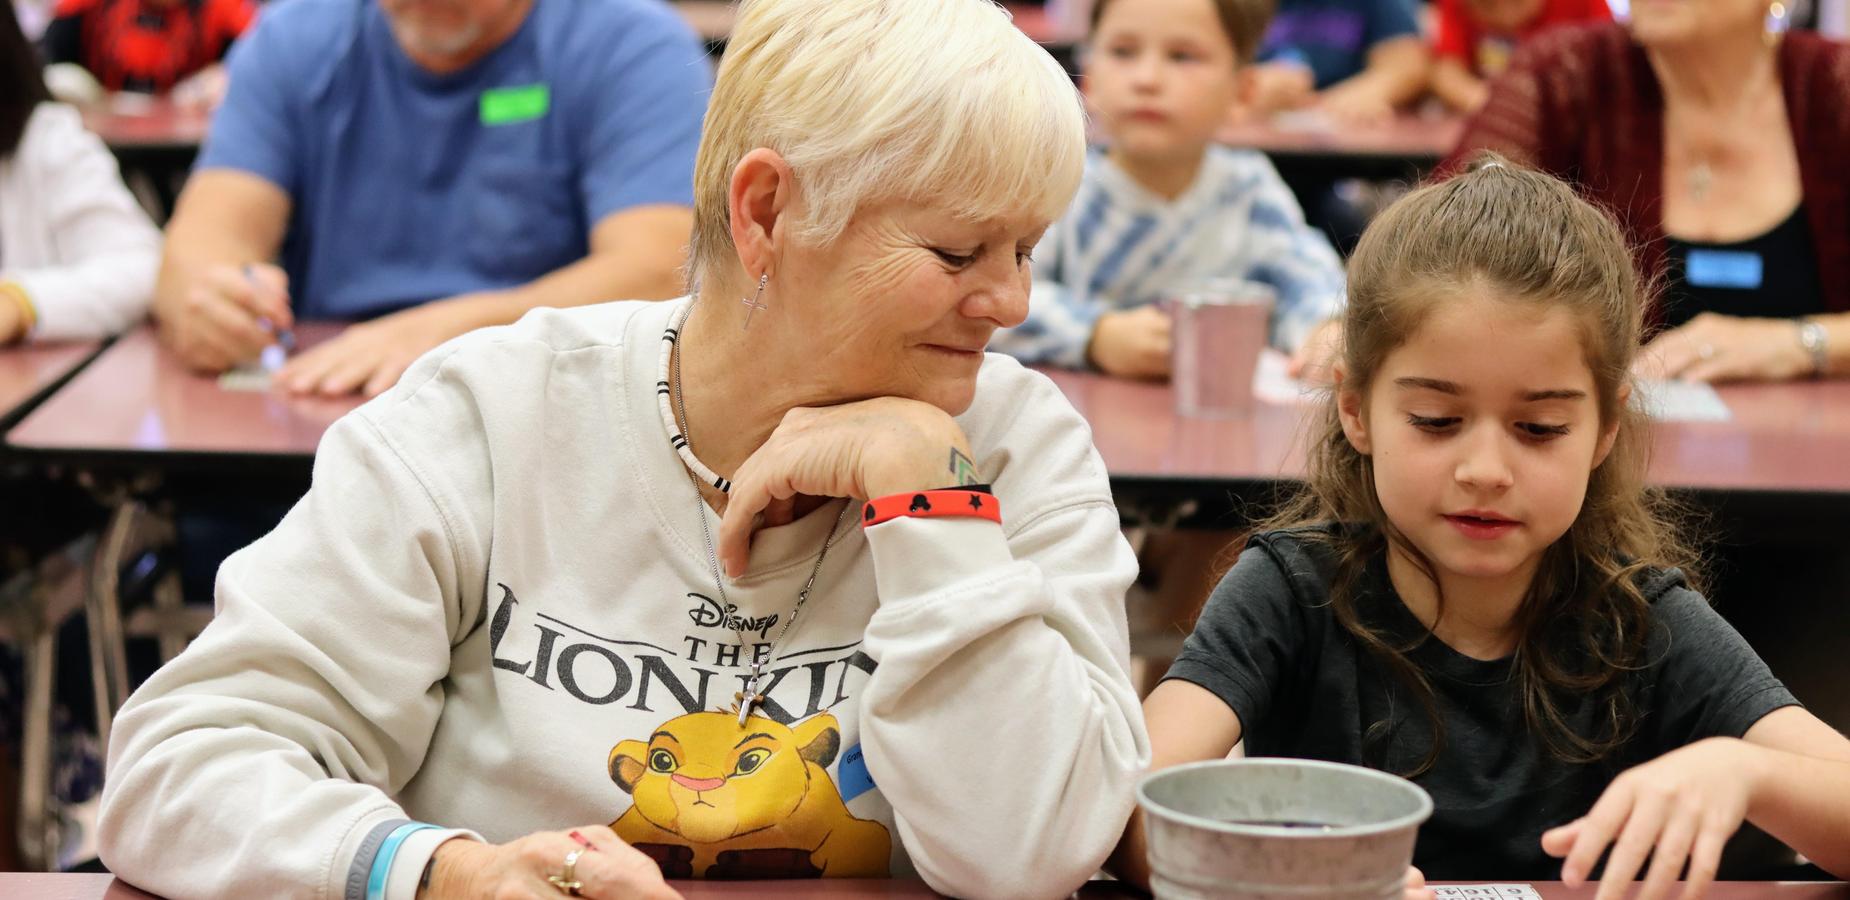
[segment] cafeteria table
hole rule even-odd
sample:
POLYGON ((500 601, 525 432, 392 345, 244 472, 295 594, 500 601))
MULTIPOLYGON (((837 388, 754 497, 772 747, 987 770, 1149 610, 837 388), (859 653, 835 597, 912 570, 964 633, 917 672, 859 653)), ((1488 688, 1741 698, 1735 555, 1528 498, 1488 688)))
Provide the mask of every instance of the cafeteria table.
MULTIPOLYGON (((710 882, 682 881, 670 883, 687 900, 731 900, 738 897, 771 900, 832 900, 836 898, 931 898, 939 896, 920 882, 899 880, 814 880, 710 882)), ((0 873, 0 896, 12 900, 153 900, 157 898, 106 875, 0 873)), ((1707 895, 1710 900, 1850 900, 1850 886, 1843 883, 1763 882, 1725 882, 1716 884, 1707 895)), ((1572 889, 1558 883, 1537 883, 1533 885, 1545 900, 1593 900, 1594 886, 1572 889)), ((1093 881, 1074 896, 1081 898, 1127 898, 1145 896, 1111 882, 1093 881)))

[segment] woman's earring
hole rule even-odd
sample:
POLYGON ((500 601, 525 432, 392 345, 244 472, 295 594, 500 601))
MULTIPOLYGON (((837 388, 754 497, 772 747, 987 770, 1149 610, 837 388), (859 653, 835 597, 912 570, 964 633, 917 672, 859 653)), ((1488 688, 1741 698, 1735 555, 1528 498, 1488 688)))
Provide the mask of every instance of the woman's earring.
POLYGON ((755 295, 751 298, 742 298, 742 303, 748 307, 748 312, 743 327, 748 329, 753 315, 756 311, 769 309, 761 301, 769 279, 769 272, 762 274, 758 283, 755 295))
POLYGON ((1768 47, 1776 47, 1780 39, 1789 28, 1790 11, 1785 4, 1776 0, 1769 6, 1765 22, 1765 40, 1768 47))

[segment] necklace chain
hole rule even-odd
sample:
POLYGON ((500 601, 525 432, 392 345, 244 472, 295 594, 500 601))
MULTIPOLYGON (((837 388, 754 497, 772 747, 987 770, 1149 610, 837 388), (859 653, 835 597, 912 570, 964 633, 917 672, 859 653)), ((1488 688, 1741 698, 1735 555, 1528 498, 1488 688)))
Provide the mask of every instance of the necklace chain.
MULTIPOLYGON (((1700 154, 1692 150, 1690 156, 1695 157, 1686 175, 1686 183, 1691 199, 1698 204, 1706 202, 1715 182, 1715 174, 1712 159, 1719 154, 1700 154)), ((1759 78, 1751 81, 1735 101, 1733 107, 1710 119, 1720 121, 1724 133, 1731 131, 1746 115, 1764 87, 1759 78)), ((1778 64, 1777 51, 1768 70, 1776 73, 1778 64)))
MULTIPOLYGON (((793 628, 813 589, 827 555, 835 542, 840 525, 848 510, 845 504, 834 521, 784 626, 772 640, 764 662, 757 661, 755 653, 749 665, 752 673, 738 699, 741 727, 745 723, 754 702, 763 702, 758 690, 764 667, 775 660, 777 648, 793 628)), ((695 491, 697 513, 711 573, 724 611, 732 619, 727 623, 737 636, 741 649, 748 642, 727 595, 710 527, 706 520, 706 502, 699 477, 690 466, 687 473, 695 491)), ((678 334, 669 336, 669 372, 665 372, 678 421, 670 422, 671 432, 680 435, 688 457, 694 455, 681 380, 678 334)))

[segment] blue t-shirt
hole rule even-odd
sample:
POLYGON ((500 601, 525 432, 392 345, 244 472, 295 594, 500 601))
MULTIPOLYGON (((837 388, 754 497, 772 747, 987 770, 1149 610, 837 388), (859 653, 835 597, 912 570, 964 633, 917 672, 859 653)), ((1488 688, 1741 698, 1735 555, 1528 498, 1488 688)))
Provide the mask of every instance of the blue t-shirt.
POLYGON ((1296 61, 1312 69, 1319 90, 1358 74, 1366 67, 1368 51, 1382 41, 1401 36, 1418 36, 1418 24, 1409 0, 1281 0, 1258 55, 1261 61, 1296 61))
POLYGON ((371 0, 285 0, 271 5, 229 57, 230 91, 214 120, 197 167, 238 169, 282 187, 294 202, 282 256, 299 318, 367 318, 444 297, 521 285, 587 255, 590 232, 601 219, 626 208, 652 204, 692 205, 692 172, 712 76, 702 45, 673 10, 656 0, 538 0, 514 36, 466 70, 438 77, 409 60, 393 37, 381 9, 371 0))

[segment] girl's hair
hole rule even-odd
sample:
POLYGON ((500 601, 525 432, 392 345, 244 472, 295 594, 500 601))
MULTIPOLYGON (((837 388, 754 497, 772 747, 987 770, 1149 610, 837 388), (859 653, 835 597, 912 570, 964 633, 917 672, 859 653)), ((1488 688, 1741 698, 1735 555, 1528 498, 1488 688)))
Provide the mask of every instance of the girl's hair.
MULTIPOLYGON (((1650 568, 1679 565, 1695 583, 1694 558, 1671 523, 1681 517, 1661 492, 1646 485, 1649 421, 1621 398, 1641 336, 1646 290, 1620 232, 1613 220, 1555 179, 1485 153, 1467 173, 1414 191, 1382 212, 1368 227, 1349 263, 1348 306, 1344 321, 1345 390, 1366 395, 1387 356, 1412 336, 1437 305, 1470 292, 1524 305, 1570 309, 1580 318, 1583 356, 1593 375, 1602 425, 1619 424, 1610 455, 1591 474, 1584 505, 1568 532, 1548 548, 1514 619, 1520 636, 1513 669, 1529 729, 1562 761, 1584 763, 1605 759, 1630 737, 1637 721, 1623 682, 1644 660, 1650 611, 1641 576, 1650 568), (1589 697, 1599 709, 1594 726, 1584 735, 1569 725, 1563 706, 1589 697)), ((1433 578, 1433 565, 1390 523, 1377 498, 1372 460, 1346 440, 1332 394, 1309 436, 1307 483, 1262 530, 1334 522, 1340 527, 1302 530, 1300 536, 1328 544, 1338 562, 1330 603, 1339 623, 1414 694, 1432 726, 1432 748, 1409 774, 1423 773, 1434 764, 1446 737, 1426 675, 1406 655, 1428 634, 1409 646, 1366 624, 1356 610, 1356 588, 1367 560, 1397 549, 1433 578)), ((1388 722, 1373 724, 1365 741, 1376 746, 1387 736, 1388 722)))
POLYGON ((39 103, 49 101, 50 97, 43 80, 39 55, 24 35, 15 16, 8 9, 0 15, 0 46, 0 161, 13 154, 22 138, 28 122, 39 103))

